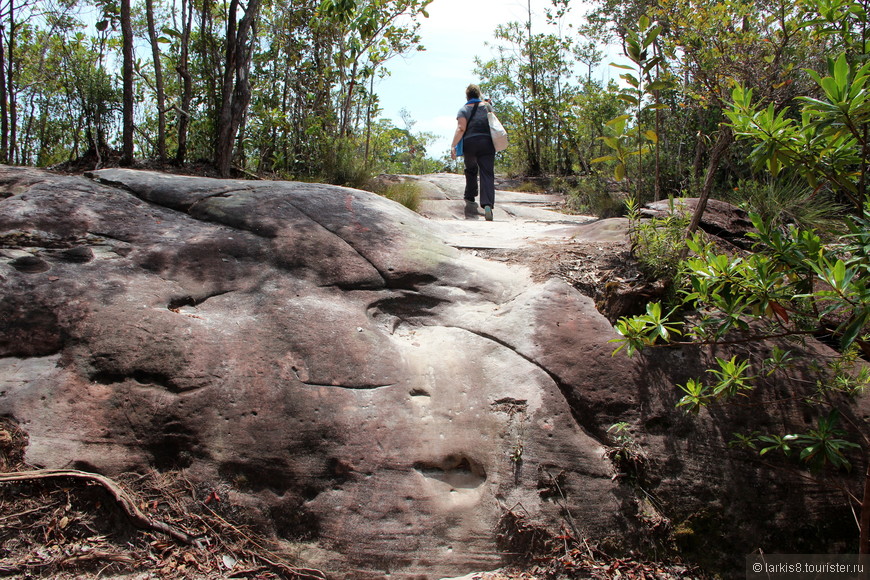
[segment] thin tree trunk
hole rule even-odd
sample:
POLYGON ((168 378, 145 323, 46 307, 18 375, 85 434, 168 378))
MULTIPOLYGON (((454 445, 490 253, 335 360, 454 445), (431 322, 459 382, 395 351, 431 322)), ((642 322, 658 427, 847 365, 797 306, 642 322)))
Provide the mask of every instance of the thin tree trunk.
POLYGON ((375 71, 373 69, 370 79, 370 84, 366 114, 366 130, 365 151, 364 156, 366 169, 369 169, 370 165, 370 151, 371 135, 372 113, 372 107, 374 95, 373 89, 374 85, 375 71))
POLYGON ((10 162, 9 147, 9 117, 7 105, 6 64, 6 58, 3 44, 3 35, 0 33, 0 161, 7 164, 10 162))
POLYGON ((161 57, 155 23, 154 10, 154 4, 153 0, 145 0, 148 32, 152 50, 152 57, 154 65, 156 100, 158 116, 158 129, 156 147, 157 156, 162 163, 166 158, 166 119, 165 98, 161 57))
POLYGON ((193 3, 189 0, 182 0, 181 16, 182 20, 179 62, 176 68, 180 78, 182 89, 180 108, 178 112, 177 137, 178 143, 175 158, 175 164, 181 166, 185 163, 187 152, 187 136, 189 124, 189 110, 192 99, 192 77, 188 69, 190 34, 193 16, 193 3))
POLYGON ((355 60, 352 67, 349 81, 347 85, 346 93, 341 114, 339 134, 340 137, 348 136, 350 133, 350 125, 351 107, 353 99, 353 93, 356 87, 356 77, 358 69, 358 61, 355 60))
POLYGON ((531 109, 532 127, 531 135, 532 135, 531 149, 532 153, 529 160, 529 168, 530 172, 533 176, 537 176, 541 174, 540 146, 540 135, 537 105, 536 101, 538 92, 537 83, 536 65, 532 29, 532 21, 531 0, 528 0, 528 18, 527 23, 531 92, 531 99, 532 105, 531 109))
MULTIPOLYGON (((691 221, 686 233, 686 238, 691 237, 698 228, 712 190, 715 174, 720 164, 722 158, 733 140, 733 134, 729 128, 723 127, 720 131, 718 139, 710 154, 704 185, 691 221)), ((684 259, 688 254, 688 249, 686 246, 681 253, 681 258, 684 259)))
POLYGON ((5 76, 6 86, 5 90, 8 110, 8 147, 6 151, 7 162, 14 163, 17 146, 17 99, 16 97, 13 70, 14 71, 13 65, 15 44, 15 38, 17 27, 15 20, 15 5, 14 0, 10 0, 9 7, 9 32, 7 41, 6 70, 5 76))
POLYGON ((133 33, 131 17, 131 0, 121 0, 121 19, 123 54, 122 70, 123 82, 123 125, 121 165, 132 165, 133 161, 134 139, 134 122, 133 115, 134 111, 133 76, 134 72, 133 61, 133 33))

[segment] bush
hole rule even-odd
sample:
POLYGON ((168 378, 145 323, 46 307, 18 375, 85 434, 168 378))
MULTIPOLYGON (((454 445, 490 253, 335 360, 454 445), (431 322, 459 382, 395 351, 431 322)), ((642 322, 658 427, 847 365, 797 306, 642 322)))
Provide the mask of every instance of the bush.
POLYGON ((593 215, 603 219, 624 215, 625 209, 623 201, 611 194, 608 190, 606 182, 594 175, 583 177, 572 187, 567 191, 566 209, 569 213, 593 215))
POLYGON ((545 192, 545 188, 540 184, 534 181, 524 181, 515 187, 511 188, 511 191, 522 193, 534 193, 536 194, 545 192))
POLYGON ((632 252, 637 260, 642 271, 648 276, 655 279, 673 279, 679 271, 682 253, 686 246, 685 233, 692 218, 688 213, 675 211, 671 200, 671 211, 666 217, 640 220, 636 205, 629 201, 630 215, 630 237, 632 244, 632 252))
POLYGON ((422 197, 421 187, 416 183, 412 181, 403 181, 396 183, 392 183, 385 186, 382 191, 375 192, 414 211, 418 211, 422 197))
POLYGON ((792 224, 801 229, 840 233, 844 230, 842 216, 845 208, 836 202, 828 191, 823 189, 815 190, 806 184, 804 180, 797 178, 778 179, 770 178, 762 181, 752 180, 740 180, 726 200, 752 213, 757 214, 774 229, 783 229, 792 224))
POLYGON ((333 149, 324 156, 323 177, 327 183, 362 189, 372 176, 365 165, 365 158, 350 138, 337 140, 333 149))

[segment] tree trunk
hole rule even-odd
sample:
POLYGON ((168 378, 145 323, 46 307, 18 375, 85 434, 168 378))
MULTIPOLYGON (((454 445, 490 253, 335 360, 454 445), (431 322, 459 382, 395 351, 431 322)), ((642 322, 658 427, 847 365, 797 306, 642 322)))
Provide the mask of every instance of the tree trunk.
POLYGON ((9 32, 7 40, 7 48, 5 81, 6 81, 5 93, 6 93, 8 116, 8 146, 6 153, 7 162, 11 164, 15 162, 15 154, 17 147, 17 101, 13 74, 14 70, 13 62, 17 27, 15 20, 15 5, 14 0, 10 0, 9 7, 9 32))
POLYGON ((156 100, 158 116, 158 130, 156 146, 156 152, 158 157, 161 162, 166 159, 166 119, 165 100, 162 65, 157 33, 156 32, 154 13, 154 5, 153 0, 145 0, 148 33, 152 51, 152 57, 154 65, 156 100))
POLYGON ((122 143, 122 156, 120 162, 122 166, 132 165, 133 161, 134 139, 134 122, 133 115, 134 111, 133 76, 134 72, 133 59, 133 32, 131 18, 131 0, 121 0, 121 20, 123 55, 122 67, 123 85, 123 120, 122 143))
MULTIPOLYGON (((687 238, 691 237, 698 228, 709 198, 713 185, 714 177, 723 156, 726 152, 733 139, 733 134, 729 128, 723 127, 720 131, 718 139, 710 154, 703 188, 696 208, 690 224, 686 233, 687 238)), ((685 259, 688 253, 688 249, 686 246, 681 253, 681 259, 685 259)))
POLYGON ((531 153, 529 161, 529 170, 531 175, 538 176, 542 174, 540 154, 541 149, 540 142, 540 131, 538 115, 537 97, 538 93, 535 53, 532 31, 532 19, 531 0, 527 0, 528 16, 527 24, 531 98, 531 117, 532 121, 531 142, 531 153))
POLYGON ((182 20, 179 62, 176 68, 180 78, 182 89, 180 108, 178 112, 177 138, 178 144, 175 157, 175 164, 180 166, 185 164, 187 152, 187 136, 189 124, 189 109, 192 101, 193 91, 192 77, 188 69, 190 36, 193 14, 193 3, 189 0, 182 0, 181 16, 182 20))
POLYGON ((224 177, 229 176, 232 163, 233 149, 236 136, 251 97, 249 78, 249 70, 252 57, 255 33, 255 22, 261 0, 250 0, 242 18, 236 23, 234 15, 238 9, 239 0, 231 0, 226 38, 226 57, 221 97, 221 106, 218 118, 218 131, 215 152, 215 165, 219 174, 224 177))
POLYGON ((356 87, 357 62, 354 62, 349 81, 346 96, 342 108, 339 133, 339 137, 350 136, 350 125, 351 107, 353 100, 353 92, 355 91, 356 87))
POLYGON ((9 117, 7 105, 6 70, 6 60, 3 43, 2 35, 0 35, 0 161, 9 165, 11 156, 9 153, 9 117))

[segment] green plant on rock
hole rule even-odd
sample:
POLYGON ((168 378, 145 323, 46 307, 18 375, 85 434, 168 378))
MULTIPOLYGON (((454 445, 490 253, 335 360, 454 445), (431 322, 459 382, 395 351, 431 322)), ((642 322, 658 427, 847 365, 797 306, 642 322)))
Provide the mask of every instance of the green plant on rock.
POLYGON ((644 273, 653 278, 672 280, 677 276, 683 251, 686 246, 685 233, 691 219, 687 213, 675 211, 672 202, 670 211, 663 217, 654 217, 650 219, 641 219, 637 207, 637 202, 633 198, 627 202, 629 222, 629 236, 632 252, 644 273))
MULTIPOLYGON (((870 385, 870 373, 857 356, 870 346, 870 287, 870 220, 856 216, 849 221, 850 234, 831 244, 825 244, 816 233, 792 226, 785 230, 774 228, 753 214, 755 253, 743 258, 720 253, 698 235, 688 242, 694 255, 682 263, 685 282, 678 306, 665 315, 661 303, 648 303, 646 315, 621 318, 615 326, 620 337, 612 340, 631 355, 644 349, 676 343, 703 345, 733 345, 772 340, 800 340, 809 335, 828 337, 839 347, 839 355, 827 365, 810 365, 807 369, 817 375, 815 391, 809 395, 797 394, 806 389, 788 373, 799 359, 786 349, 775 347, 760 365, 737 357, 716 359, 716 368, 708 370, 708 381, 696 377, 679 386, 683 395, 677 407, 696 414, 706 407, 750 394, 759 382, 775 380, 794 389, 796 401, 813 409, 818 418, 816 426, 803 432, 742 434, 735 441, 765 456, 777 451, 794 458, 823 476, 826 470, 849 470, 857 456, 867 465, 870 436, 866 423, 849 419, 854 399, 870 385)), ((851 498, 861 506, 860 547, 865 554, 870 546, 870 473, 868 469, 863 498, 851 498)))
POLYGON ((758 214, 771 228, 778 229, 787 228, 793 225, 804 230, 814 229, 819 232, 842 233, 842 216, 847 208, 836 202, 828 188, 812 188, 801 177, 781 175, 777 179, 769 175, 765 178, 740 180, 725 200, 738 206, 750 213, 758 214))
POLYGON ((419 208, 422 196, 421 188, 417 183, 409 181, 404 181, 399 183, 389 184, 380 194, 387 198, 400 204, 416 212, 419 208))
POLYGON ((755 143, 751 155, 757 167, 766 168, 774 178, 785 168, 790 168, 806 179, 813 188, 827 183, 861 212, 867 195, 867 172, 870 161, 870 142, 867 128, 870 123, 870 63, 850 63, 845 53, 828 60, 828 75, 822 76, 811 70, 807 71, 817 84, 822 98, 802 97, 803 106, 797 118, 786 108, 778 109, 772 104, 762 108, 753 102, 753 90, 739 86, 732 90, 732 106, 726 112, 736 137, 751 140, 755 143))
POLYGON ((637 482, 642 476, 648 462, 648 458, 641 447, 636 441, 630 430, 630 424, 626 422, 619 422, 610 426, 606 431, 612 436, 612 444, 607 448, 606 456, 613 464, 617 471, 617 477, 631 479, 637 482))
POLYGON ((594 215, 602 219, 622 216, 625 210, 625 204, 617 197, 609 193, 603 180, 596 174, 581 177, 573 187, 568 188, 566 202, 566 211, 570 213, 594 215))

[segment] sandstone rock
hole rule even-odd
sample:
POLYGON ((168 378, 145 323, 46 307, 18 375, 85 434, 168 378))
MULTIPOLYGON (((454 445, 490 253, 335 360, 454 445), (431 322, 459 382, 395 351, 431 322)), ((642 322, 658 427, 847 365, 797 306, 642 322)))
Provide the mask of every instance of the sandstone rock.
MULTIPOLYGON (((753 241, 745 235, 754 229, 746 211, 726 202, 710 199, 707 204, 699 227, 709 233, 726 240, 739 247, 748 249, 753 241)), ((648 217, 664 217, 672 210, 670 201, 666 200, 647 204, 640 212, 648 217)), ((697 206, 698 198, 678 198, 673 200, 674 210, 693 214, 697 206)))
MULTIPOLYGON (((481 260, 442 243, 422 217, 371 193, 323 185, 195 179, 126 170, 102 170, 85 177, 63 177, 33 170, 0 168, 3 198, 0 202, 0 317, 0 415, 16 420, 29 434, 28 462, 48 467, 75 467, 112 475, 123 471, 187 469, 191 478, 232 489, 231 500, 307 560, 338 578, 440 578, 500 567, 517 547, 509 526, 517 520, 557 533, 562 527, 609 546, 643 549, 684 521, 683 543, 700 542, 711 528, 736 556, 760 544, 786 546, 794 534, 772 539, 797 522, 833 513, 842 525, 845 505, 796 477, 770 490, 771 472, 726 447, 732 433, 715 417, 687 418, 674 410, 674 380, 703 370, 706 353, 671 351, 633 360, 612 356, 614 331, 586 297, 561 281, 534 282, 524 269, 481 260), (609 425, 628 420, 649 457, 645 471, 628 484, 608 458, 609 425)), ((729 425, 794 421, 794 409, 785 409, 781 418, 734 412, 729 425)))
MULTIPOLYGON (((618 490, 601 443, 576 424, 552 375, 485 327, 518 299, 526 310, 544 297, 523 272, 465 257, 432 236, 419 216, 375 195, 341 188, 285 183, 222 182, 107 169, 87 179, 45 175, 25 192, 5 199, 0 210, 0 231, 21 233, 18 249, 30 255, 0 261, 4 287, 1 305, 9 322, 0 334, 0 412, 14 417, 30 435, 27 461, 51 467, 72 466, 112 474, 127 470, 188 468, 201 479, 229 481, 244 504, 258 510, 279 537, 327 545, 334 555, 320 564, 331 570, 353 569, 355 575, 444 575, 501 565, 496 532, 504 510, 521 506, 531 520, 557 529, 563 518, 558 503, 540 491, 555 477, 588 498, 574 512, 589 530, 612 531, 619 521, 618 490)), ((536 324, 530 319, 513 321, 518 330, 536 324)), ((17 170, 2 170, 8 183, 17 170)))

